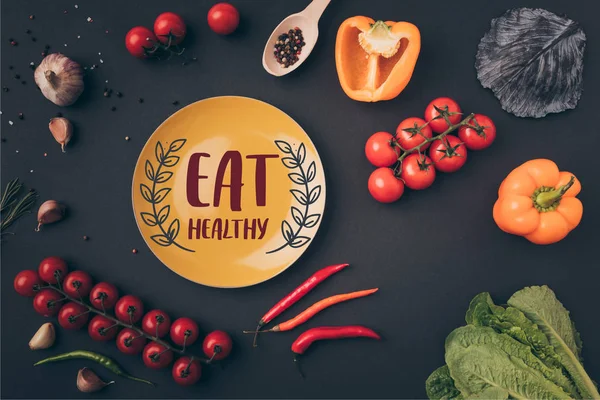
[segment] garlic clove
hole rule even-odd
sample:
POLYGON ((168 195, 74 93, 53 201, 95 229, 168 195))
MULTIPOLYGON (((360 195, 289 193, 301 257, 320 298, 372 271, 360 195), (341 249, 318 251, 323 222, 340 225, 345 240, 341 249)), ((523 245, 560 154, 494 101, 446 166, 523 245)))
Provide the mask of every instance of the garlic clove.
POLYGON ((45 57, 35 71, 34 76, 35 81, 44 96, 58 106, 67 106, 73 104, 78 98, 84 90, 83 74, 83 70, 79 64, 65 56, 59 53, 53 53, 45 57))
POLYGON ((81 392, 88 393, 96 392, 109 385, 115 383, 114 381, 106 382, 102 381, 94 371, 88 368, 84 367, 78 371, 77 379, 76 383, 77 387, 81 392))
POLYGON ((66 207, 54 200, 48 200, 42 204, 39 208, 37 216, 38 224, 36 231, 39 231, 42 225, 53 223, 64 219, 66 207))
POLYGON ((30 341, 29 344, 30 349, 33 350, 46 349, 50 347, 54 344, 56 335, 54 325, 49 322, 43 324, 34 335, 30 341))
POLYGON ((62 117, 57 117, 51 119, 49 123, 49 129, 52 134, 54 138, 61 146, 62 152, 65 152, 65 147, 71 139, 73 131, 73 126, 71 122, 67 119, 62 117))

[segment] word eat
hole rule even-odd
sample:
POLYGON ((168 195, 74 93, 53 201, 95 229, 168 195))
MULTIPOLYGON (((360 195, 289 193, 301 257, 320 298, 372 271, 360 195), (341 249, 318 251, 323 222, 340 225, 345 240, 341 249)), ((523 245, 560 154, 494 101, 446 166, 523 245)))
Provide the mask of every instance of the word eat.
MULTIPOLYGON (((213 205, 219 208, 223 188, 229 188, 230 192, 230 207, 232 211, 241 211, 241 195, 243 183, 242 180, 242 157, 240 151, 228 151, 222 156, 217 170, 216 177, 213 200, 213 205), (229 184, 224 183, 225 173, 228 166, 230 166, 230 177, 229 184)), ((210 154, 206 153, 194 153, 190 158, 187 171, 187 183, 186 190, 188 203, 194 207, 207 207, 211 205, 200 200, 199 191, 200 180, 209 178, 207 175, 200 175, 200 162, 202 157, 210 158, 210 154)), ((253 155, 247 155, 245 159, 252 159, 256 160, 255 169, 255 185, 256 202, 257 206, 266 206, 266 160, 270 158, 279 158, 278 154, 255 154, 253 155)))

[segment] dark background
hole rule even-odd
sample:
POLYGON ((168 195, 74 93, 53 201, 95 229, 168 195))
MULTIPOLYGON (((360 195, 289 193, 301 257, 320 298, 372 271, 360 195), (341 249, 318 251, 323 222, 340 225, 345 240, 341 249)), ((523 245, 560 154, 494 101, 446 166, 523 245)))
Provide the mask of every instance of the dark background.
POLYGON ((33 368, 32 363, 51 354, 78 349, 95 350, 117 359, 130 373, 158 382, 156 389, 124 379, 94 396, 101 398, 258 398, 323 397, 346 398, 424 398, 424 380, 443 360, 443 342, 449 331, 462 324, 469 300, 480 291, 490 291, 499 304, 525 285, 549 284, 571 313, 584 340, 585 367, 593 379, 600 380, 600 350, 597 290, 600 276, 596 254, 600 221, 597 151, 600 146, 598 127, 599 54, 600 26, 597 20, 598 3, 586 1, 435 1, 333 0, 320 21, 320 40, 306 64, 288 76, 276 79, 262 70, 261 57, 265 40, 281 19, 304 8, 308 1, 233 1, 243 17, 238 33, 221 38, 208 29, 205 16, 213 1, 54 1, 4 0, 2 4, 2 84, 11 90, 2 94, 2 185, 15 176, 40 193, 40 200, 56 199, 69 205, 69 218, 35 233, 35 216, 24 216, 2 246, 1 395, 5 398, 88 398, 74 387, 78 368, 92 366, 106 381, 115 377, 89 362, 78 361, 33 368), (221 291, 191 283, 166 268, 150 253, 136 227, 131 206, 131 179, 137 156, 154 129, 177 109, 197 100, 220 95, 248 96, 268 102, 288 113, 307 131, 319 150, 327 175, 327 210, 317 238, 300 260, 285 273, 256 287, 221 291), (93 343, 86 331, 68 332, 59 328, 56 347, 32 353, 26 343, 44 320, 33 311, 31 299, 19 297, 12 289, 13 278, 20 269, 33 268, 48 255, 64 256, 72 267, 86 270, 98 280, 114 281, 122 292, 140 295, 148 309, 160 307, 174 317, 186 315, 198 321, 203 330, 223 329, 233 334, 235 353, 221 368, 204 369, 205 378, 194 388, 180 388, 172 381, 170 369, 155 371, 145 368, 140 358, 119 354, 113 343, 93 343), (473 65, 478 42, 495 16, 517 6, 543 7, 581 22, 587 37, 583 94, 577 109, 538 120, 517 118, 503 111, 491 92, 480 87, 473 65), (458 174, 440 175, 430 190, 408 193, 394 205, 382 205, 371 199, 365 183, 373 169, 364 157, 364 142, 375 130, 393 131, 406 116, 421 116, 428 101, 439 96, 453 96, 466 112, 480 112, 492 117, 498 128, 497 142, 485 152, 469 153, 469 162, 458 174), (352 101, 342 93, 335 70, 334 47, 337 28, 344 19, 356 15, 414 22, 422 32, 422 51, 412 80, 401 96, 389 102, 369 104, 352 101), (499 182, 514 168, 530 158, 549 157, 581 180, 585 215, 579 227, 560 243, 545 247, 499 231, 491 216, 499 182), (346 261, 353 265, 320 286, 284 316, 288 317, 327 295, 378 286, 381 290, 375 296, 329 309, 297 331, 262 338, 260 349, 251 349, 251 339, 240 332, 252 328, 267 309, 318 268, 346 261), (176 59, 168 62, 139 61, 128 54, 123 45, 125 33, 136 24, 150 26, 162 11, 176 11, 188 22, 187 54, 198 57, 198 62, 184 67, 176 59), (86 66, 101 65, 87 72, 85 92, 75 106, 60 108, 43 98, 36 88, 29 62, 39 63, 45 43, 86 66), (382 333, 385 341, 340 341, 317 345, 302 360, 308 378, 303 382, 293 367, 290 344, 306 327, 362 323, 382 333), (48 131, 47 121, 59 111, 74 122, 76 133, 65 155, 48 131), (122 98, 101 96, 105 85, 124 94, 122 98), (27 81, 24 86, 12 76, 17 72, 27 81), (18 47, 9 46, 9 37, 18 41, 18 47))

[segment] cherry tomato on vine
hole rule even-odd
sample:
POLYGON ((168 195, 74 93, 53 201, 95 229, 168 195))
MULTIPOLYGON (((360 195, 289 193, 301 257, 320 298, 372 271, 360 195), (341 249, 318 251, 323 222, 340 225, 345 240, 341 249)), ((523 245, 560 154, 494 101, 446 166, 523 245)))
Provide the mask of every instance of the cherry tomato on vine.
POLYGON ((169 316, 164 312, 160 310, 152 310, 145 314, 142 320, 142 330, 147 334, 161 338, 168 334, 171 326, 171 321, 169 316))
POLYGON ((147 51, 152 49, 158 40, 153 32, 147 28, 140 25, 129 30, 125 39, 125 44, 127 49, 130 54, 138 58, 145 58, 148 56, 147 51))
POLYGON ((64 279, 67 274, 68 268, 66 262, 62 258, 51 256, 43 259, 38 268, 38 272, 41 279, 46 282, 50 284, 56 284, 64 279), (58 282, 57 279, 57 273, 58 275, 58 282))
POLYGON ((119 331, 119 326, 113 321, 101 315, 95 315, 91 320, 88 326, 88 332, 91 338, 96 341, 108 341, 114 339, 119 331))
POLYGON ((61 326, 65 329, 69 329, 76 330, 81 328, 87 323, 89 316, 89 310, 85 307, 77 303, 73 302, 69 302, 62 307, 59 312, 58 317, 58 321, 61 326))
POLYGON ((456 101, 447 97, 439 97, 441 98, 434 99, 427 107, 425 111, 425 120, 429 122, 429 125, 434 132, 439 133, 445 132, 449 127, 442 115, 446 115, 453 125, 459 123, 461 120, 461 109, 456 101), (439 114, 441 110, 442 114, 439 114))
POLYGON ((171 44, 176 45, 180 43, 185 38, 187 29, 184 21, 181 16, 172 12, 164 12, 157 17, 154 23, 154 32, 159 41, 165 44, 169 44, 169 34, 171 37, 171 44))
POLYGON ((399 199, 402 195, 404 191, 404 183, 394 175, 394 172, 389 168, 382 167, 375 170, 370 176, 368 182, 368 189, 373 198, 382 203, 390 203, 399 199))
POLYGON ((159 369, 163 368, 167 366, 172 362, 173 358, 173 352, 161 344, 150 341, 145 347, 143 351, 143 361, 146 366, 152 369, 159 369))
POLYGON ((39 291, 35 296, 33 300, 33 306, 36 312, 41 315, 47 317, 52 316, 57 314, 62 306, 62 302, 63 296, 55 290, 46 288, 39 291))
POLYGON ((68 273, 64 280, 62 287, 64 292, 68 295, 75 298, 85 297, 89 295, 93 284, 91 276, 86 272, 79 270, 68 273))
POLYGON ((238 10, 233 5, 223 2, 222 3, 218 3, 211 7, 208 13, 207 19, 210 27, 215 33, 222 35, 227 35, 232 33, 238 28, 240 16, 238 10))
POLYGON ((464 145, 457 136, 447 135, 441 140, 435 140, 432 145, 429 151, 429 156, 433 162, 436 169, 442 172, 454 172, 458 170, 466 163, 467 157, 467 151, 464 145))
POLYGON ((490 146, 494 141, 496 137, 496 128, 492 120, 487 116, 476 113, 466 126, 460 126, 458 134, 459 138, 463 141, 466 147, 471 150, 481 150, 490 146))
POLYGON ((140 336, 139 332, 136 331, 130 328, 124 328, 118 333, 116 341, 117 347, 122 353, 130 355, 134 355, 140 353, 144 349, 147 340, 144 336, 140 336))
POLYGON ((118 300, 115 306, 115 315, 117 319, 123 322, 133 324, 137 323, 142 317, 144 312, 144 307, 142 302, 137 296, 129 295, 125 295, 118 300))
POLYGON ((173 366, 172 371, 172 376, 176 383, 183 386, 187 386, 195 384, 200 379, 201 375, 201 363, 196 359, 192 360, 190 357, 184 356, 176 361, 173 366))
POLYGON ((209 359, 214 360, 221 360, 226 358, 231 352, 233 344, 230 336, 226 332, 217 330, 210 333, 204 339, 202 348, 204 353, 209 359))
POLYGON ((423 154, 414 153, 407 156, 403 161, 400 177, 408 188, 415 190, 421 190, 429 187, 434 182, 436 175, 435 169, 431 159, 423 154))
POLYGON ((171 326, 170 331, 170 336, 172 341, 179 346, 188 346, 194 343, 197 339, 199 335, 199 328, 195 321, 189 318, 185 317, 181 317, 174 321, 171 326))
POLYGON ((104 305, 104 309, 111 309, 115 305, 118 300, 119 296, 118 291, 116 287, 110 283, 106 282, 100 282, 93 287, 90 293, 90 297, 89 298, 91 305, 98 309, 102 310, 104 305))
MULTIPOLYGON (((404 120, 399 124, 396 130, 396 139, 401 147, 406 150, 410 150, 421 144, 427 139, 432 139, 432 128, 421 118, 412 117, 404 120)), ((420 148, 422 151, 426 149, 431 145, 428 143, 420 148)))
POLYGON ((375 132, 367 141, 365 147, 365 153, 368 160, 376 167, 387 167, 392 165, 397 161, 399 148, 398 150, 392 143, 394 136, 387 132, 375 132))
POLYGON ((23 270, 18 273, 15 277, 13 285, 16 292, 22 296, 31 297, 35 296, 39 291, 35 288, 39 288, 43 283, 37 272, 33 270, 23 270))

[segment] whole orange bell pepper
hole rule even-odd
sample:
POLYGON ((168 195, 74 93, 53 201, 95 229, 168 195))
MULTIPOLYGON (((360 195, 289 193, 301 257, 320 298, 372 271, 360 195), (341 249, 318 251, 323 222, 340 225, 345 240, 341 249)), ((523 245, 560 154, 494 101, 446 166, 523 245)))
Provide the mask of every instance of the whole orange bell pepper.
POLYGON ((493 217, 497 225, 505 232, 524 237, 536 244, 551 244, 561 240, 580 223, 583 212, 583 206, 580 200, 575 197, 581 191, 581 185, 574 175, 568 172, 560 171, 555 163, 546 159, 535 159, 527 162, 513 170, 504 180, 500 186, 497 200, 493 209, 493 217))
POLYGON ((404 89, 410 80, 420 51, 421 42, 419 29, 409 22, 378 21, 362 16, 356 16, 348 19, 342 23, 338 31, 335 51, 336 67, 340 83, 345 93, 351 98, 358 101, 371 102, 394 99, 404 89))

